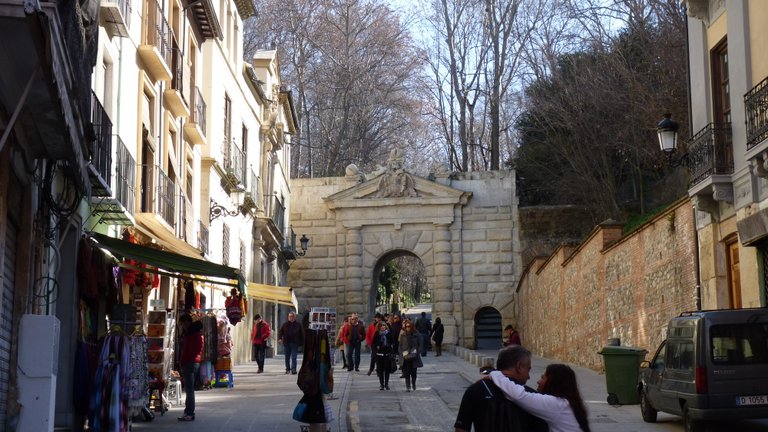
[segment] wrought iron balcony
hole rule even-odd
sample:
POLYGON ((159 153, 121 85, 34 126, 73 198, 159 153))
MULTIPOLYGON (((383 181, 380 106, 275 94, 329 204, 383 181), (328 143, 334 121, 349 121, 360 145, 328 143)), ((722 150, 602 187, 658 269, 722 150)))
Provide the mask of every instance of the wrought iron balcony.
POLYGON ((159 166, 149 165, 142 165, 142 213, 154 213, 159 215, 170 227, 174 228, 176 224, 174 209, 175 201, 175 184, 162 170, 159 166))
POLYGON ((254 209, 258 209, 262 201, 261 197, 259 193, 259 177, 255 173, 253 169, 254 168, 250 168, 250 173, 249 180, 245 194, 244 199, 242 206, 245 212, 249 212, 254 209))
POLYGON ((166 89, 164 93, 164 102, 166 106, 175 117, 189 117, 190 111, 183 95, 184 90, 185 66, 185 61, 181 50, 178 46, 174 37, 173 41, 172 58, 172 78, 170 84, 166 89))
POLYGON ((111 188, 112 148, 112 122, 95 93, 92 92, 91 105, 91 120, 93 131, 93 139, 90 150, 90 161, 88 165, 88 169, 93 196, 102 197, 108 197, 112 195, 111 188))
POLYGON ((175 218, 176 222, 175 229, 176 238, 177 237, 191 244, 192 239, 193 219, 193 207, 191 202, 180 185, 175 185, 176 195, 176 211, 175 218))
POLYGON ((198 248, 202 251, 203 255, 208 255, 209 251, 209 226, 204 225, 202 221, 197 221, 199 222, 198 229, 198 248))
POLYGON ((711 123, 694 135, 688 145, 689 168, 691 176, 691 187, 713 175, 725 175, 732 174, 734 170, 731 124, 719 125, 711 123))
POLYGON ((139 47, 138 52, 151 75, 156 80, 166 81, 171 80, 172 50, 173 33, 163 13, 162 9, 156 0, 148 0, 146 14, 142 31, 141 45, 139 47))
POLYGON ((299 243, 299 250, 297 247, 296 235, 292 227, 290 227, 285 231, 284 240, 281 249, 283 257, 286 261, 291 260, 295 260, 306 254, 308 242, 310 241, 303 235, 299 243))
POLYGON ((105 24, 104 26, 111 36, 129 37, 130 19, 132 9, 131 0, 105 0, 100 2, 100 11, 102 19, 105 24))
POLYGON ((272 219, 279 232, 285 232, 285 207, 281 202, 278 197, 273 195, 272 219))
POLYGON ((744 97, 746 116, 746 132, 747 150, 751 149, 755 146, 768 139, 768 76, 747 93, 744 97))
POLYGON ((246 182, 245 179, 245 153, 238 147, 236 142, 234 139, 226 140, 223 146, 224 159, 223 169, 224 167, 225 176, 224 180, 229 190, 230 191, 235 189, 240 190, 244 190, 246 182))
POLYGON ((205 145, 206 143, 205 135, 206 121, 206 111, 207 107, 199 88, 195 87, 191 94, 191 114, 184 126, 184 131, 186 139, 191 143, 195 145, 205 145))
POLYGON ((134 225, 136 165, 135 160, 118 135, 112 135, 113 145, 115 149, 115 167, 112 179, 112 196, 92 198, 91 205, 93 213, 98 214, 101 222, 111 225, 134 225))

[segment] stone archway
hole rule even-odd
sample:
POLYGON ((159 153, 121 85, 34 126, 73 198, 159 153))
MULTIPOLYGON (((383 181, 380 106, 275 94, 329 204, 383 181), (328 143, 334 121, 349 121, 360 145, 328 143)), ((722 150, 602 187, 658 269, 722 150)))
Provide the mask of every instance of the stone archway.
MULTIPOLYGON (((394 299, 397 298, 398 311, 404 307, 402 300, 407 297, 405 292, 401 292, 393 293, 393 298, 387 298, 387 302, 381 306, 376 302, 380 280, 380 276, 385 267, 392 261, 404 261, 399 258, 410 258, 410 260, 406 259, 406 262, 411 261, 411 264, 418 263, 416 267, 420 271, 416 276, 422 276, 427 279, 424 265, 420 258, 411 252, 399 249, 395 249, 383 255, 377 262, 373 268, 370 280, 369 310, 382 312, 377 309, 383 306, 386 312, 396 312, 390 308, 394 299)), ((399 285, 411 284, 411 286, 419 284, 419 281, 410 281, 412 282, 400 283, 399 285)), ((428 292, 430 292, 428 279, 424 284, 428 292)), ((401 281, 405 275, 402 272, 399 276, 401 281)), ((416 303, 424 303, 420 301, 416 303)))
POLYGON ((497 349, 501 348, 502 343, 502 317, 499 311, 492 307, 483 307, 475 314, 475 335, 476 349, 481 350, 497 349))
POLYGON ((514 173, 507 171, 452 173, 443 170, 424 178, 402 170, 402 157, 394 150, 387 165, 371 175, 363 175, 353 165, 348 168, 346 177, 293 180, 290 208, 293 227, 297 235, 305 234, 312 240, 306 256, 292 263, 288 276, 289 285, 294 289, 302 310, 314 306, 336 307, 339 314, 358 312, 368 321, 373 315, 373 305, 370 299, 376 267, 386 257, 398 253, 412 254, 421 260, 432 295, 433 313, 441 318, 445 328, 445 343, 474 347, 475 317, 478 309, 493 304, 508 322, 512 321, 512 298, 521 272, 517 220, 514 173))

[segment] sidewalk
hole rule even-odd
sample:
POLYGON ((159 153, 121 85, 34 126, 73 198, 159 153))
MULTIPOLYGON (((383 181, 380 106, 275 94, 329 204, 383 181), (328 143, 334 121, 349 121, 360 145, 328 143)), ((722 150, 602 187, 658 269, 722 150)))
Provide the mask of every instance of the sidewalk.
MULTIPOLYGON (((480 377, 478 368, 461 358, 446 352, 439 358, 430 353, 424 360, 424 367, 419 369, 416 392, 405 392, 404 379, 398 379, 399 371, 390 378, 390 391, 380 391, 376 375, 367 376, 370 355, 362 355, 360 372, 346 372, 338 362, 334 371, 334 393, 329 401, 337 418, 329 425, 332 432, 375 432, 391 429, 401 431, 454 431, 453 425, 465 388, 480 377)), ((179 422, 175 419, 182 414, 183 408, 174 406, 162 417, 158 412, 153 422, 134 423, 133 431, 182 431, 186 432, 233 431, 261 432, 266 431, 300 431, 301 424, 291 419, 294 407, 302 396, 296 384, 296 375, 284 375, 283 357, 266 360, 265 373, 256 375, 256 363, 236 366, 234 370, 235 388, 219 388, 197 392, 196 422, 179 422)), ((574 367, 582 394, 586 403, 593 432, 620 432, 683 431, 680 417, 660 413, 658 424, 643 423, 638 405, 612 406, 606 402, 605 376, 589 369, 574 367)), ((768 432, 768 421, 753 423, 739 422, 736 426, 714 425, 709 431, 768 432)), ((546 365, 555 361, 535 356, 529 384, 534 387, 546 365)), ((483 356, 495 356, 495 351, 487 351, 483 356)))

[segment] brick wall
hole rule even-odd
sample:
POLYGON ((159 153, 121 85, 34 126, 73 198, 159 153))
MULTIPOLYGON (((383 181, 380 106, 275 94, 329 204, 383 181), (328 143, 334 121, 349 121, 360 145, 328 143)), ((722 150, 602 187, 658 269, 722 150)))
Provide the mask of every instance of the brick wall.
POLYGON ((620 338, 622 345, 639 347, 653 351, 662 339, 667 321, 681 312, 696 309, 696 234, 691 203, 685 198, 628 235, 621 238, 621 227, 614 224, 602 224, 596 227, 585 241, 575 247, 561 246, 548 257, 537 257, 527 265, 515 294, 515 322, 522 335, 524 345, 538 355, 573 363, 597 370, 602 369, 602 357, 597 354, 610 338, 620 338))

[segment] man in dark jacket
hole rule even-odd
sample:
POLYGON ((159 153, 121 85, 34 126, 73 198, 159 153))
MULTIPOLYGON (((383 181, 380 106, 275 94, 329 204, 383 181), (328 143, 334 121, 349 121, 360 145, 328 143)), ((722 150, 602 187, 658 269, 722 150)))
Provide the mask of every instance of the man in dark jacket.
POLYGON ((289 312, 288 319, 280 328, 278 334, 278 342, 283 344, 284 350, 286 374, 297 374, 297 361, 298 347, 303 344, 303 330, 301 325, 296 320, 296 316, 294 312, 289 312))
MULTIPOLYGON (((506 398, 504 394, 491 380, 482 379, 468 387, 463 396, 455 424, 455 432, 468 432, 474 427, 474 432, 545 432, 549 429, 543 420, 528 413, 506 398)), ((523 386, 530 377, 531 363, 531 353, 520 345, 500 350, 497 360, 497 367, 506 377, 523 386)), ((535 391, 526 386, 527 391, 535 391)))

